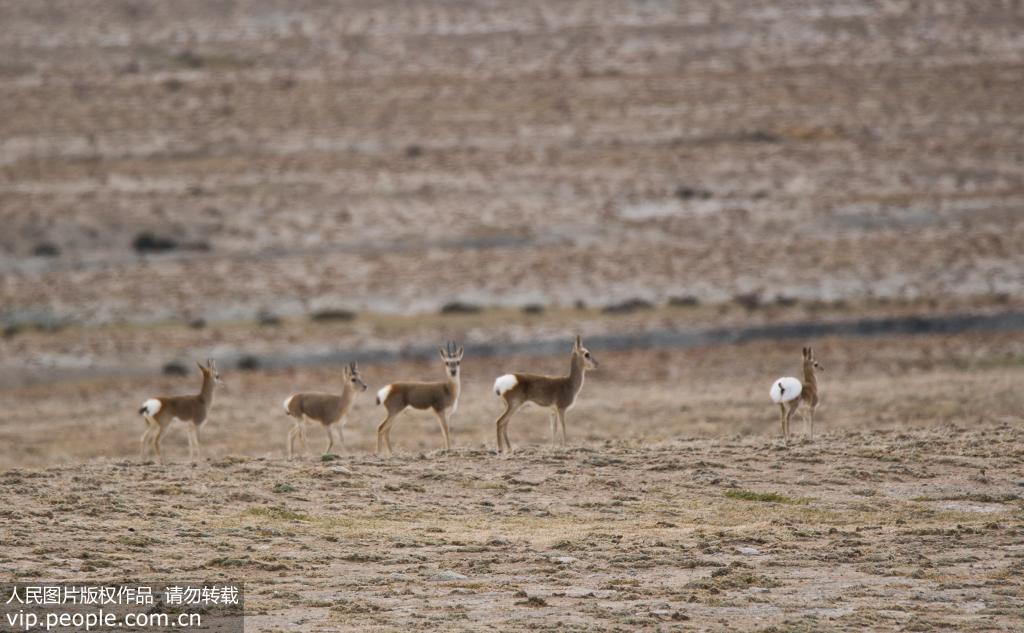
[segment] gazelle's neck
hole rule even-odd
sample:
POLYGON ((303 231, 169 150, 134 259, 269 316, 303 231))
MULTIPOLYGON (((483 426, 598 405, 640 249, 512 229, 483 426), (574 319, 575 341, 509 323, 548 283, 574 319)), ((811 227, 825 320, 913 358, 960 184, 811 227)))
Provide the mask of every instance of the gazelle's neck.
POLYGON ((573 388, 573 393, 577 393, 582 386, 584 381, 585 370, 584 366, 583 359, 579 354, 573 353, 571 359, 569 378, 573 388))
POLYGON ((813 366, 809 363, 804 363, 804 383, 805 387, 809 385, 812 389, 817 387, 816 381, 816 377, 813 366))
POLYGON ((457 372, 455 376, 451 376, 449 372, 446 370, 447 377, 452 399, 449 409, 449 415, 454 414, 458 407, 461 387, 461 371, 457 372))
POLYGON ((211 403, 212 405, 214 389, 214 379, 208 374, 204 373, 203 378, 203 383, 199 397, 208 407, 211 403))
POLYGON ((354 401, 356 391, 349 379, 345 379, 340 396, 340 405, 343 409, 347 409, 354 401))

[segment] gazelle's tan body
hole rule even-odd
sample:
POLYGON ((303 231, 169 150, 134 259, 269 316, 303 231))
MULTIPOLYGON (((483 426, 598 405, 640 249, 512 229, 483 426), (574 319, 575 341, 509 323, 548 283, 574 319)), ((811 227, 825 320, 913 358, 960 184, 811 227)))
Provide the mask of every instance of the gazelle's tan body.
POLYGON ((176 419, 186 423, 189 443, 189 459, 194 462, 195 456, 200 455, 199 429, 206 420, 213 403, 214 389, 216 385, 223 384, 213 362, 209 359, 206 365, 198 364, 203 380, 199 394, 182 396, 160 396, 146 400, 139 411, 147 423, 147 429, 141 437, 140 459, 145 459, 147 449, 151 449, 157 457, 158 461, 163 461, 160 449, 160 441, 168 426, 176 419))
POLYGON ((422 410, 432 410, 437 417, 444 439, 446 452, 451 450, 451 444, 449 426, 450 419, 457 409, 461 386, 461 372, 460 367, 464 349, 460 347, 456 350, 454 343, 449 343, 447 349, 438 349, 445 364, 446 380, 439 382, 398 382, 389 384, 378 391, 377 404, 386 407, 386 417, 377 428, 377 453, 380 454, 385 448, 388 455, 392 453, 390 441, 390 432, 396 416, 409 407, 422 410))
MULTIPOLYGON (((777 397, 777 392, 782 386, 796 379, 789 378, 777 379, 773 386, 772 396, 780 405, 780 422, 784 439, 788 442, 790 434, 790 425, 791 419, 802 402, 806 403, 809 416, 809 437, 813 440, 814 413, 819 404, 819 394, 815 370, 825 371, 823 367, 814 359, 812 347, 803 347, 802 355, 804 379, 799 385, 798 396, 783 402, 781 397, 777 397)), ((793 391, 798 392, 794 387, 793 391)))
POLYGON ((295 424, 288 434, 287 453, 289 459, 293 457, 295 439, 299 439, 306 448, 305 429, 305 420, 319 422, 324 428, 328 438, 328 444, 324 452, 329 454, 334 444, 334 429, 336 425, 342 446, 345 447, 343 429, 357 394, 366 390, 367 386, 362 380, 356 363, 351 363, 344 368, 344 385, 341 394, 334 394, 314 392, 298 393, 291 395, 284 401, 283 406, 286 413, 295 419, 295 424))
POLYGON ((523 373, 506 374, 496 379, 494 386, 495 393, 504 400, 506 409, 496 421, 498 451, 503 452, 511 449, 507 428, 512 415, 525 404, 531 403, 552 409, 551 418, 552 444, 556 441, 557 425, 561 427, 561 444, 565 445, 566 439, 565 414, 575 403, 584 383, 586 371, 597 367, 597 362, 588 350, 583 347, 580 337, 577 336, 573 347, 568 376, 551 376, 523 373))

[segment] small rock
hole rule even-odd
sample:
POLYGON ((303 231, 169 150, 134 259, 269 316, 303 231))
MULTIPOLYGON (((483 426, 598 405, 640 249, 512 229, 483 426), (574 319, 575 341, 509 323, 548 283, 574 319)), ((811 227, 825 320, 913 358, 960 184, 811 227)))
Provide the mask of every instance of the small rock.
POLYGON ((577 558, 570 556, 560 556, 554 557, 551 560, 560 564, 570 564, 576 562, 577 558))
POLYGON ((390 575, 391 579, 401 581, 409 581, 414 579, 406 574, 395 572, 390 575))
POLYGON ((756 556, 762 554, 758 549, 751 547, 739 547, 736 551, 741 554, 747 556, 756 556))
POLYGON ((464 580, 468 578, 468 576, 454 571, 447 570, 437 573, 433 578, 434 580, 443 581, 449 581, 464 580))

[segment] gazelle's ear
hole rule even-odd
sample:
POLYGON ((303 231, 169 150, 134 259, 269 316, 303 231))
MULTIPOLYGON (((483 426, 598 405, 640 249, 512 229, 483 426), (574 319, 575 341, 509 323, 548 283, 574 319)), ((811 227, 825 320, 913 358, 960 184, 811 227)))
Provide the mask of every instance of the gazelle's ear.
POLYGON ((353 373, 356 373, 358 370, 358 363, 353 361, 350 365, 353 373))
POLYGON ((802 356, 803 358, 807 358, 808 356, 808 349, 807 347, 803 347, 802 350, 802 356))
POLYGON ((442 359, 447 360, 447 357, 445 351, 443 347, 439 346, 438 349, 439 355, 440 355, 442 359))
POLYGON ((198 362, 196 363, 201 372, 206 373, 207 369, 201 362, 198 362))
POLYGON ((464 353, 464 346, 459 346, 457 353, 457 357, 460 361, 463 357, 464 353))
POLYGON ((807 355, 809 359, 813 359, 813 349, 812 347, 808 347, 807 350, 807 355))
POLYGON ((582 343, 581 336, 577 335, 575 338, 574 348, 577 349, 582 349, 582 343))

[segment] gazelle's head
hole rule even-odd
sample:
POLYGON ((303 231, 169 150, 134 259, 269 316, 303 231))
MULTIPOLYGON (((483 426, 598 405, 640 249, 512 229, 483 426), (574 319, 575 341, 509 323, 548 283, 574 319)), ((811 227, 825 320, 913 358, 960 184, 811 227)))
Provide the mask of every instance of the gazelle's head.
POLYGON ((366 390, 367 386, 362 379, 356 362, 352 362, 344 368, 344 373, 346 384, 351 386, 352 389, 362 392, 366 390))
POLYGON ((583 346, 581 337, 577 335, 573 347, 573 354, 578 356, 582 360, 584 369, 591 370, 597 368, 599 364, 590 351, 583 346))
POLYGON ((208 377, 213 380, 215 385, 220 386, 226 386, 226 383, 221 378, 214 361, 208 358, 205 365, 198 363, 197 364, 204 377, 204 379, 208 377))
POLYGON ((448 341, 446 348, 438 348, 440 355, 446 366, 446 373, 452 378, 458 378, 460 373, 460 366, 464 351, 462 346, 457 347, 453 341, 448 341))
POLYGON ((824 371, 823 366, 817 362, 813 355, 813 349, 810 347, 804 347, 802 350, 803 362, 805 370, 813 370, 824 371))

